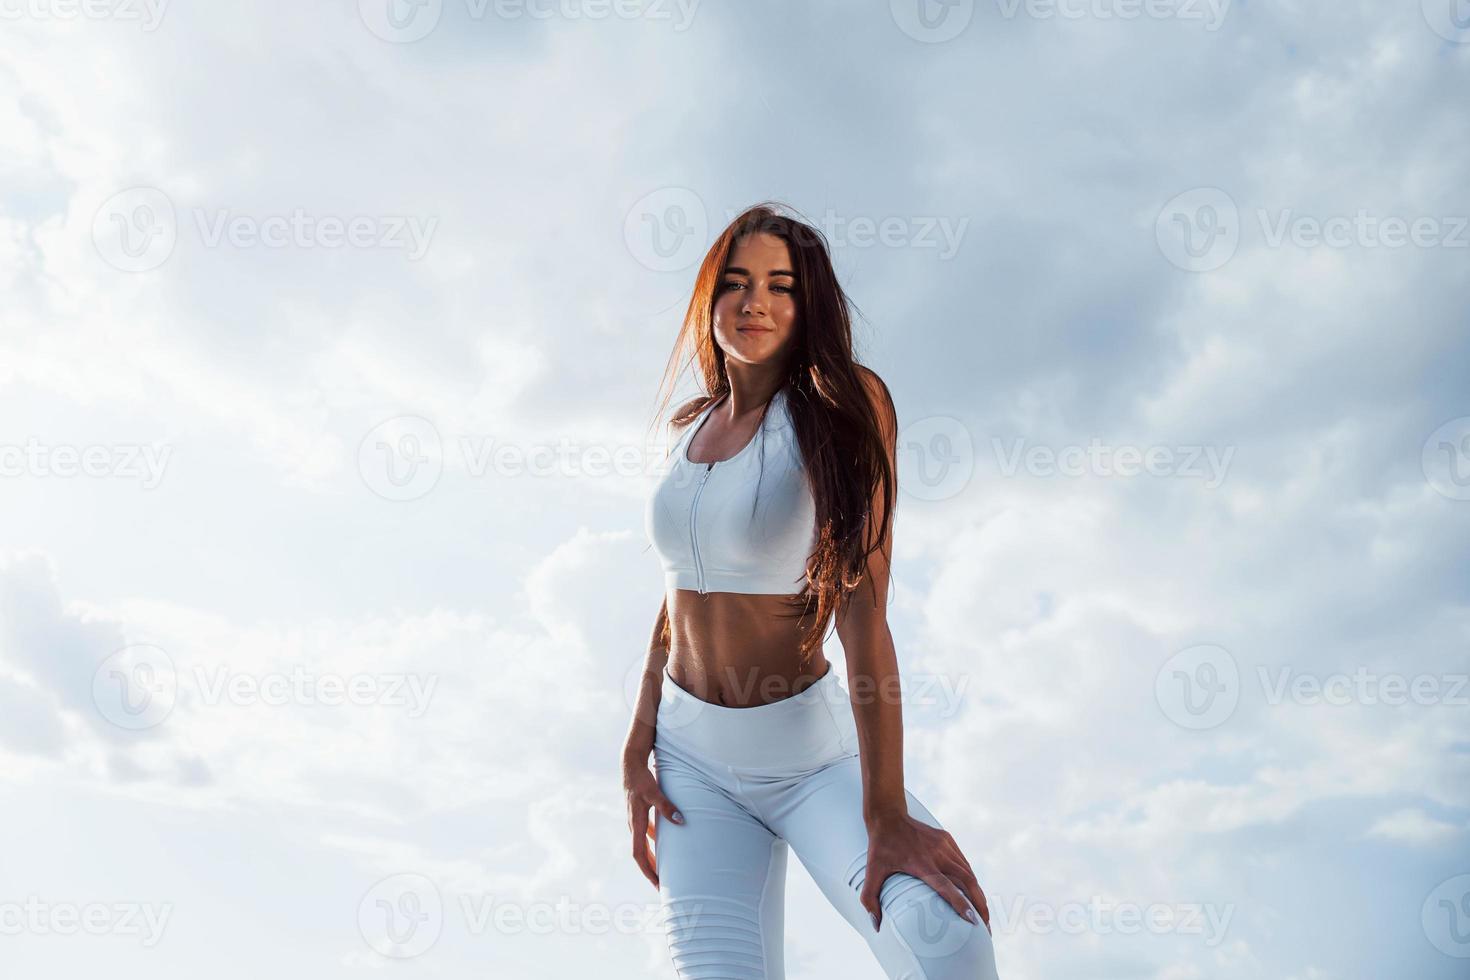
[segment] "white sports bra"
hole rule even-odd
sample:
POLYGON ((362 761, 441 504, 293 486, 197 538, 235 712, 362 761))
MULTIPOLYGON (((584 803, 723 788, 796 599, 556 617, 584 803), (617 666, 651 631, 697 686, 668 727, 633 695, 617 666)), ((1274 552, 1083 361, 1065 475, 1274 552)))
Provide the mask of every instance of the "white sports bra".
POLYGON ((703 594, 714 592, 792 595, 803 590, 807 560, 817 544, 815 506, 791 420, 784 386, 773 395, 757 432, 740 452, 728 459, 709 464, 689 461, 687 449, 715 403, 711 403, 687 426, 668 457, 665 470, 646 500, 645 530, 662 563, 667 589, 688 589, 703 594))

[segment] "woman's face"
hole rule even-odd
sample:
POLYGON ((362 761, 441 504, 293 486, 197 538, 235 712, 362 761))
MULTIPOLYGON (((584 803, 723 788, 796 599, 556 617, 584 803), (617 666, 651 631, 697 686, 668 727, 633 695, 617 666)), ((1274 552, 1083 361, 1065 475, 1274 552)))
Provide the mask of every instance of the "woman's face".
POLYGON ((739 239, 733 245, 714 301, 713 326, 715 340, 727 357, 748 363, 773 363, 782 359, 795 337, 798 328, 795 270, 786 242, 777 236, 762 232, 739 239))

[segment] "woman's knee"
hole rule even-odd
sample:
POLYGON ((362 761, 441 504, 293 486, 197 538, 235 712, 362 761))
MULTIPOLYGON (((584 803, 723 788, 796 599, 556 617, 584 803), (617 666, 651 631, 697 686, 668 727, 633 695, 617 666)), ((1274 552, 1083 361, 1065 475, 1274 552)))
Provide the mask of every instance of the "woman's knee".
POLYGON ((984 923, 972 923, 960 916, 945 899, 927 885, 910 891, 893 910, 886 911, 881 932, 893 928, 897 938, 913 961, 911 972, 914 980, 997 980, 993 943, 990 931, 984 923))

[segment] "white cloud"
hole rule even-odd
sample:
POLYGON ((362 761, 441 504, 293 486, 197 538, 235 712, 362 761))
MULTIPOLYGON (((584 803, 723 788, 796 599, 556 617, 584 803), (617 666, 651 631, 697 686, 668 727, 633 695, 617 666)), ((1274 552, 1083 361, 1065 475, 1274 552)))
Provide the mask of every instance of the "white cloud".
POLYGON ((1405 808, 1384 815, 1373 823, 1366 833, 1370 837, 1378 837, 1412 846, 1434 845, 1448 842, 1465 833, 1470 827, 1463 825, 1459 826, 1436 819, 1418 808, 1405 808))

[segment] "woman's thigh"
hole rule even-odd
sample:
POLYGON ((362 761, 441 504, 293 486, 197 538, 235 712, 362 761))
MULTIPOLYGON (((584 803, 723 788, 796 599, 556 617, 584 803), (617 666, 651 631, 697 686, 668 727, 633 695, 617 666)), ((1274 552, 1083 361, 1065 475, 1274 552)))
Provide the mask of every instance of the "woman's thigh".
POLYGON ((783 932, 787 844, 694 765, 666 750, 655 762, 660 787, 685 819, 681 825, 656 814, 655 857, 670 953, 680 978, 729 978, 733 980, 784 980, 783 932))
MULTIPOLYGON (((962 918, 927 882, 906 873, 891 874, 880 888, 879 901, 883 911, 881 929, 875 932, 869 914, 858 899, 865 884, 868 837, 862 814, 861 760, 855 755, 830 765, 788 788, 761 810, 773 830, 785 839, 831 903, 866 940, 888 977, 909 980, 994 980, 997 976, 991 934, 984 924, 973 924, 962 918)), ((905 792, 910 816, 932 827, 942 826, 913 794, 905 792)))

